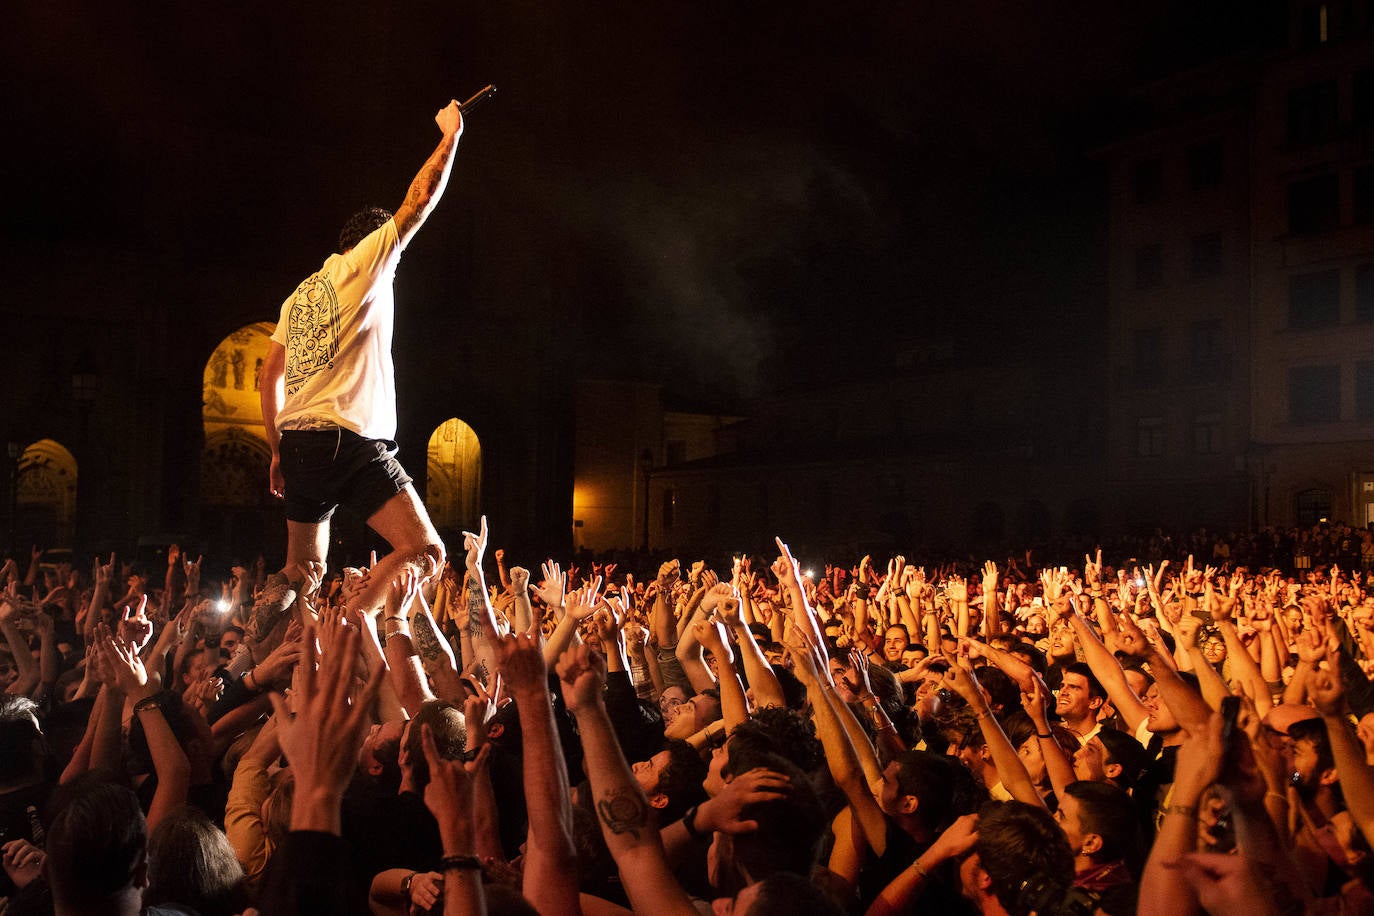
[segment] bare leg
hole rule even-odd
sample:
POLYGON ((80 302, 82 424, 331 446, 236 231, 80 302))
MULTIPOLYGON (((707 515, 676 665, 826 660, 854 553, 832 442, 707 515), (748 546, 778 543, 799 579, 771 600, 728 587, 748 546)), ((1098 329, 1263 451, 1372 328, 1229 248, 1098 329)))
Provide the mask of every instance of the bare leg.
POLYGON ((367 584, 359 598, 360 609, 379 607, 384 601, 387 590, 405 567, 411 566, 423 579, 435 575, 442 569, 445 558, 444 546, 413 486, 408 484, 368 519, 369 526, 389 542, 394 550, 372 567, 367 584))
POLYGON ((324 566, 330 533, 330 523, 328 519, 318 523, 295 522, 288 519, 288 544, 286 561, 281 572, 295 585, 299 585, 302 578, 300 570, 305 568, 309 561, 315 561, 324 566))

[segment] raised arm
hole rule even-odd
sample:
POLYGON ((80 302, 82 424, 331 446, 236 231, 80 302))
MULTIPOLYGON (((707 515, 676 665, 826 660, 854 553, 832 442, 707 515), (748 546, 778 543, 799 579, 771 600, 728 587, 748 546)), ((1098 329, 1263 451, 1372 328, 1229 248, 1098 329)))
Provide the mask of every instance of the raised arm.
POLYGON ((395 214, 395 220, 402 247, 406 245, 436 206, 446 186, 463 126, 462 116, 458 108, 458 102, 454 100, 436 114, 435 120, 442 133, 441 141, 412 181, 404 201, 395 214))
POLYGON ((537 630, 499 639, 495 645, 501 675, 515 700, 522 733, 523 780, 528 818, 528 828, 522 887, 525 896, 541 914, 578 914, 577 858, 573 843, 572 813, 566 766, 558 741, 540 637, 537 630))
POLYGON ((1142 721, 1148 717, 1148 711, 1140 697, 1134 692, 1126 679, 1124 670, 1113 654, 1100 640, 1083 617, 1074 610, 1068 616, 1078 644, 1083 650, 1086 661, 1096 678, 1106 691, 1111 702, 1120 715, 1128 730, 1134 733, 1142 721))
POLYGON ((577 720, 584 754, 584 768, 589 775, 595 808, 601 823, 602 835, 619 868, 621 880, 635 912, 657 914, 661 916, 695 916, 697 910, 668 867, 658 827, 654 823, 647 799, 635 780, 618 743, 604 705, 605 668, 601 657, 585 646, 565 652, 557 667, 565 700, 577 720))

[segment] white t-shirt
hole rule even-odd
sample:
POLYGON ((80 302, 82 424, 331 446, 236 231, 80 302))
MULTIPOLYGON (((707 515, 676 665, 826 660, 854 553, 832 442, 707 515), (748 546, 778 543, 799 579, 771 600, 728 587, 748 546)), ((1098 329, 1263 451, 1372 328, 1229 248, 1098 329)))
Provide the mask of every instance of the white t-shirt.
POLYGON ((371 439, 393 439, 396 431, 395 383, 391 347, 394 322, 394 298, 392 282, 402 248, 394 220, 388 220, 344 254, 333 254, 284 301, 272 340, 286 348, 285 401, 276 418, 278 430, 319 428, 336 424, 371 439))

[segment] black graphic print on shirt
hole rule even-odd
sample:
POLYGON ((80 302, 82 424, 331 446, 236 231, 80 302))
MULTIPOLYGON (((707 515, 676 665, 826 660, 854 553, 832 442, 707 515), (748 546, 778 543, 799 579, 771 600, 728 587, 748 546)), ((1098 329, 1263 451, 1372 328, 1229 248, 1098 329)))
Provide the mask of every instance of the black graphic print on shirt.
POLYGON ((286 392, 293 395, 311 377, 320 370, 331 366, 338 351, 339 314, 337 297, 332 283, 327 277, 316 274, 310 277, 298 287, 289 312, 286 377, 286 392))

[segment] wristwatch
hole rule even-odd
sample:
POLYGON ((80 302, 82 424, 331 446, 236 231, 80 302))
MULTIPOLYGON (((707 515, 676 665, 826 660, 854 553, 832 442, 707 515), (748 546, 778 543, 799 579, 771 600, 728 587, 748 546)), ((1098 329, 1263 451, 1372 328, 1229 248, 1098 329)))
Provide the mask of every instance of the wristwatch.
POLYGON ((412 872, 402 879, 401 886, 401 891, 404 896, 409 898, 411 885, 417 872, 412 872))

